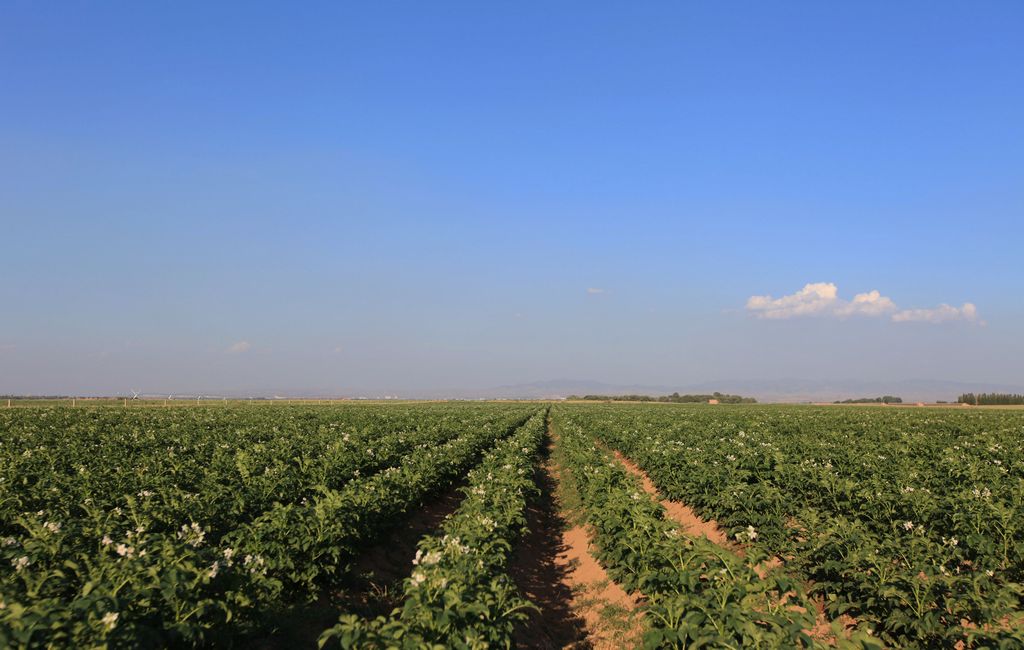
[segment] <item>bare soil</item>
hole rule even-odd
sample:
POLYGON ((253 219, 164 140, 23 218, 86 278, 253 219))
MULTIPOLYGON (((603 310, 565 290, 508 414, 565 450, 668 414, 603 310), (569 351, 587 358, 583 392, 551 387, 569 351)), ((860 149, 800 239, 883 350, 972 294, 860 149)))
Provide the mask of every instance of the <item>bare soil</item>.
MULTIPOLYGON (((688 506, 682 503, 661 498, 660 492, 644 471, 617 450, 611 450, 616 458, 628 471, 639 479, 645 492, 657 500, 665 508, 667 516, 681 525, 687 534, 694 537, 704 536, 714 543, 742 557, 743 553, 742 547, 729 541, 728 537, 715 520, 703 520, 688 506)), ((814 627, 807 631, 810 636, 835 646, 837 642, 823 604, 819 599, 811 601, 815 608, 816 620, 814 627)), ((782 567, 784 563, 781 558, 773 557, 753 568, 762 579, 772 570, 782 567)), ((856 620, 849 615, 843 614, 837 619, 845 632, 852 630, 856 625, 856 620)), ((796 594, 788 593, 781 596, 783 603, 796 594)), ((803 611, 802 607, 794 605, 795 610, 803 611)))
MULTIPOLYGON (((562 483, 559 468, 547 457, 538 469, 538 483, 543 493, 527 512, 530 531, 514 551, 509 570, 523 594, 540 608, 515 630, 516 646, 543 650, 588 648, 603 650, 638 647, 643 630, 639 596, 628 594, 612 580, 590 552, 591 536, 584 526, 571 524, 566 517, 568 510, 562 497, 568 488, 562 483)), ((554 444, 548 443, 549 454, 554 444)))
POLYGON ((571 567, 561 560, 567 551, 563 538, 567 523, 560 513, 554 497, 554 482, 547 465, 536 468, 535 479, 542 492, 538 498, 528 505, 526 513, 528 532, 517 545, 510 560, 509 572, 523 596, 538 606, 539 610, 530 610, 528 619, 516 627, 513 638, 517 647, 545 650, 589 647, 585 621, 572 607, 573 594, 570 584, 571 567))
POLYGON ((614 457, 632 474, 641 480, 644 491, 659 501, 666 511, 669 517, 683 527, 684 532, 692 537, 705 537, 715 544, 728 548, 733 551, 737 550, 728 540, 726 533, 714 519, 704 520, 691 508, 683 503, 662 498, 656 487, 644 471, 617 450, 613 450, 614 457))

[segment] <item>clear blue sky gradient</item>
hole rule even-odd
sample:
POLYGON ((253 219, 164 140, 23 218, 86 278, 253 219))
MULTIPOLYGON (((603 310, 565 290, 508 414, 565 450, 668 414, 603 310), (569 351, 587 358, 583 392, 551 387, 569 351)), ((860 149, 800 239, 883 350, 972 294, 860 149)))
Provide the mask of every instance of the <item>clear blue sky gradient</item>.
POLYGON ((734 377, 931 378, 1024 383, 1024 310, 1024 4, 1019 2, 783 3, 66 3, 12 2, 0 9, 0 392, 236 391, 400 391, 497 385, 561 377, 675 385, 734 377), (973 302, 987 323, 893 323, 883 318, 758 320, 743 308, 749 296, 790 294, 809 282, 835 282, 844 298, 876 288, 904 309, 973 302))

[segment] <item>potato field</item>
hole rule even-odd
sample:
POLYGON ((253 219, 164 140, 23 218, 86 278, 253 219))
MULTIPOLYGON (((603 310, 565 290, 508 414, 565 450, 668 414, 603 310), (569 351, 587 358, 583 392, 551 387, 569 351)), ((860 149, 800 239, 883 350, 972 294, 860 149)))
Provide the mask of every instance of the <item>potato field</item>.
POLYGON ((378 404, 43 407, 0 409, 0 648, 236 647, 241 648, 812 648, 1024 648, 1024 410, 597 403, 455 402, 378 404))

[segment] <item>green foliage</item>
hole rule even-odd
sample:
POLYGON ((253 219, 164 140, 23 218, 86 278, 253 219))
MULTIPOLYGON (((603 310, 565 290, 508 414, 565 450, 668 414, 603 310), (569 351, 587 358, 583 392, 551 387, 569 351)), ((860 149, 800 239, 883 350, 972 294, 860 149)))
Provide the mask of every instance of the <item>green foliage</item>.
POLYGON ((343 616, 339 623, 321 636, 320 646, 339 646, 343 648, 416 648, 431 647, 487 649, 511 646, 513 626, 530 604, 519 596, 505 571, 505 566, 514 541, 522 534, 525 524, 524 510, 527 500, 537 491, 533 479, 534 458, 545 431, 545 414, 538 414, 486 456, 479 466, 469 473, 464 499, 456 513, 445 522, 442 536, 428 536, 420 542, 412 574, 405 582, 405 603, 390 616, 369 621, 353 616, 343 616))
POLYGON ((704 517, 714 519, 734 537, 754 526, 758 538, 746 542, 774 556, 787 558, 786 571, 812 584, 812 593, 824 600, 829 616, 852 615, 887 646, 907 648, 950 647, 988 647, 990 639, 1013 646, 1006 622, 1019 620, 1024 578, 1024 413, 1012 411, 910 410, 762 407, 722 411, 691 409, 671 412, 640 406, 564 406, 558 411, 575 425, 623 452, 642 467, 664 495, 691 505, 704 517))
POLYGON ((760 577, 754 568, 768 557, 754 547, 743 559, 703 538, 691 538, 664 517, 664 509, 645 494, 636 479, 597 445, 585 430, 571 420, 560 420, 562 459, 582 500, 586 517, 593 530, 598 560, 607 568, 609 575, 629 591, 640 591, 649 599, 645 607, 651 624, 643 642, 649 648, 676 647, 806 647, 813 644, 805 631, 813 626, 814 619, 797 583, 777 574, 760 577))
MULTIPOLYGON (((325 599, 341 587, 355 557, 452 483, 466 476, 465 498, 438 535, 424 537, 399 609, 371 621, 347 614, 321 636, 321 645, 348 648, 509 648, 514 625, 529 606, 506 574, 509 553, 524 528, 524 504, 535 491, 533 468, 546 423, 536 404, 352 404, 326 407, 114 408, 21 407, 0 412, 0 647, 140 647, 241 645, 269 631, 268 614, 325 599)), ((594 538, 597 558, 624 588, 644 595, 647 647, 803 647, 818 643, 806 634, 813 621, 801 584, 822 601, 829 616, 853 615, 859 625, 842 646, 1013 648, 1024 646, 1024 411, 970 409, 877 409, 738 406, 731 408, 590 403, 554 406, 551 420, 561 432, 558 456, 594 538), (680 531, 607 450, 616 448, 642 467, 663 494, 718 522, 745 552, 743 557, 680 531), (785 558, 784 569, 759 578, 758 565, 771 556, 785 558)))
POLYGON ((0 647, 122 647, 221 644, 261 625, 262 613, 296 601, 314 600, 343 573, 358 549, 471 468, 483 453, 525 421, 537 407, 480 405, 419 405, 371 407, 192 409, 14 409, 0 413, 0 507, 0 637, 0 647))
POLYGON ((1024 395, 1018 394, 984 393, 978 394, 970 393, 966 393, 959 396, 957 402, 962 403, 976 405, 1024 405, 1024 395))

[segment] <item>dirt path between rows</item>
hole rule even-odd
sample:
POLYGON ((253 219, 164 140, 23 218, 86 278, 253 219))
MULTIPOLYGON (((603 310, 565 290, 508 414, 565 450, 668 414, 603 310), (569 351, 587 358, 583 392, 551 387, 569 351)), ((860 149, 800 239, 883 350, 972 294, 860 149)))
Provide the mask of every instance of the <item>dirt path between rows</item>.
MULTIPOLYGON (((610 450, 627 471, 639 479, 645 492, 654 498, 664 507, 669 518, 681 525, 686 533, 693 537, 704 536, 717 545, 743 557, 743 548, 729 541, 728 537, 715 520, 705 520, 699 517, 692 508, 682 503, 664 498, 646 473, 638 466, 617 450, 610 450)), ((835 645, 836 640, 822 602, 816 599, 811 601, 815 609, 815 626, 806 632, 812 637, 835 645)), ((762 579, 772 570, 784 565, 780 558, 775 557, 753 568, 762 579)), ((838 619, 847 633, 856 626, 856 620, 845 614, 838 619)), ((783 594, 783 602, 791 594, 783 594)))
POLYGON ((539 611, 532 612, 529 619, 515 629, 514 638, 517 646, 545 650, 591 648, 595 650, 616 650, 639 646, 643 627, 640 617, 638 597, 627 593, 612 580, 590 552, 591 536, 583 526, 573 525, 563 516, 564 505, 559 498, 564 489, 558 469, 549 457, 554 443, 548 442, 547 455, 537 469, 537 482, 543 493, 527 510, 529 533, 516 548, 511 559, 509 571, 523 595, 539 606, 539 611))
POLYGON ((669 517, 681 525, 686 533, 693 537, 706 537, 715 544, 736 552, 738 549, 728 541, 727 533, 721 529, 716 521, 703 519, 690 507, 682 503, 661 498, 660 493, 646 473, 625 456, 617 450, 611 450, 617 460, 625 467, 627 471, 641 480, 644 491, 656 499, 665 509, 669 517))

